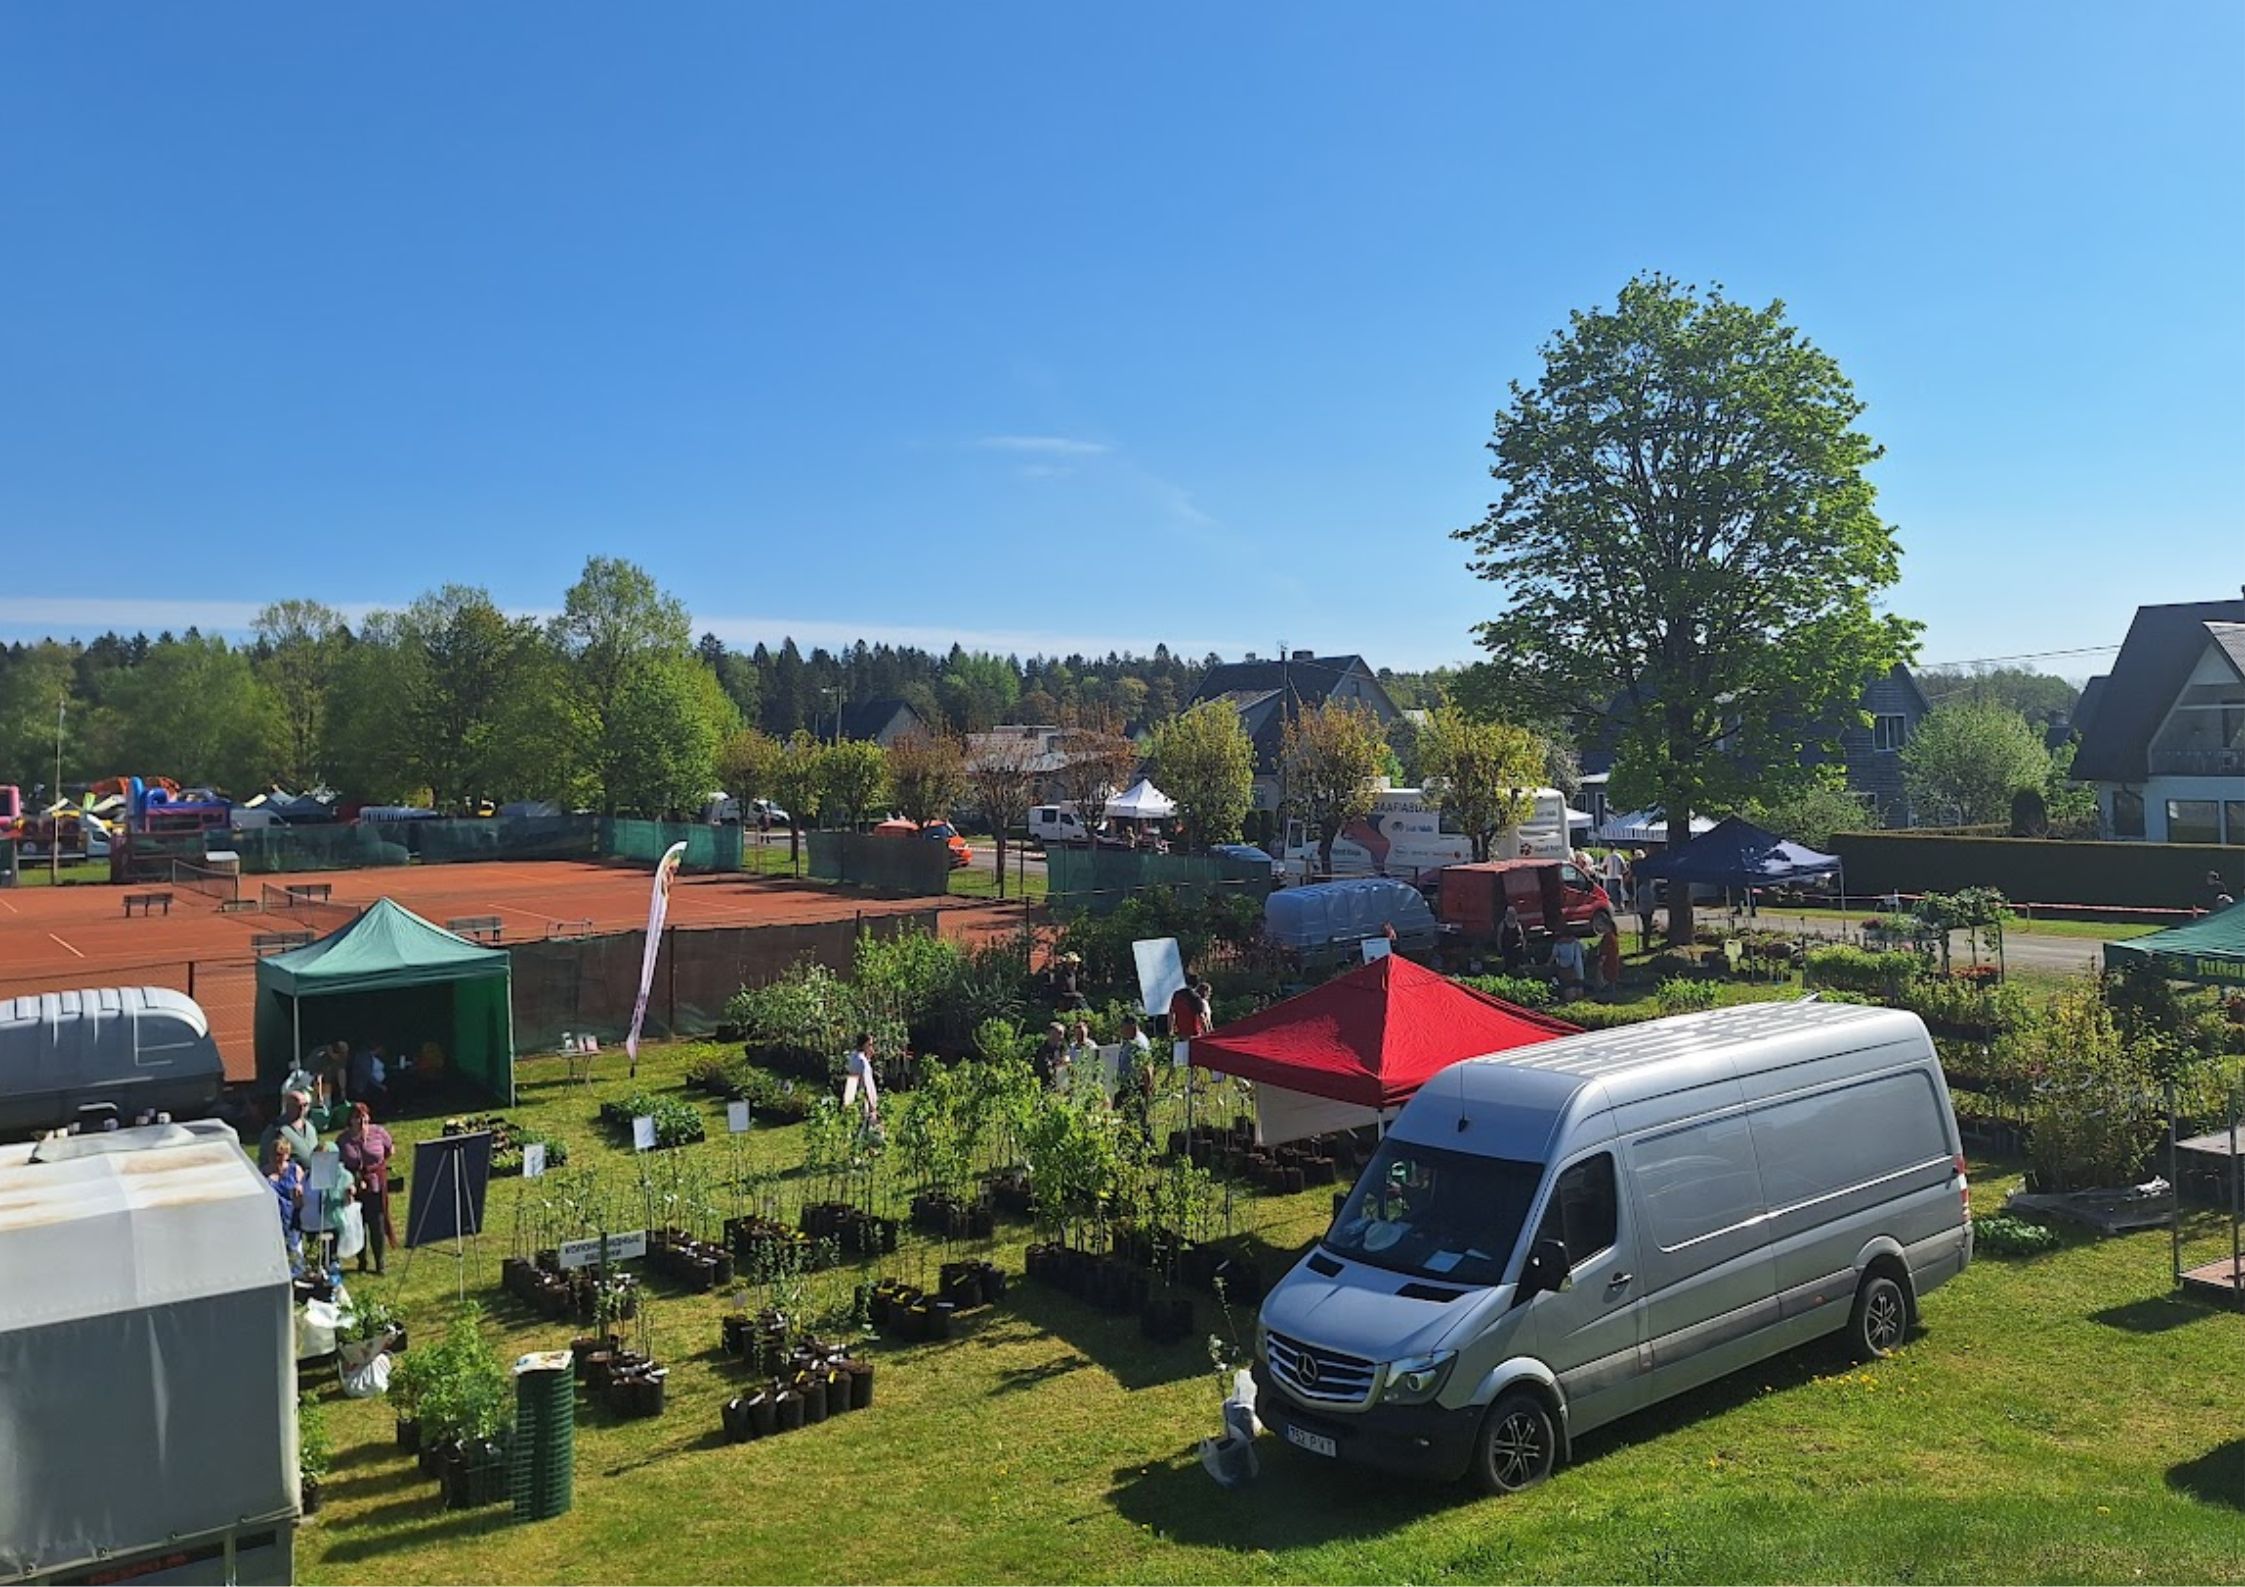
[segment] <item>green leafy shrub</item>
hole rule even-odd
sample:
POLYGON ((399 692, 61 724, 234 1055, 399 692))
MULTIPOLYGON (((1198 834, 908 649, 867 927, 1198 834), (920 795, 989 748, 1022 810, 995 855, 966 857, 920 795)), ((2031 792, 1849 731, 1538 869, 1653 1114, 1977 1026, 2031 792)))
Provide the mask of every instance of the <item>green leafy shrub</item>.
POLYGON ((333 1447, 326 1421, 325 1408, 314 1394, 300 1394, 297 1402, 298 1460, 300 1481, 324 1482, 332 1467, 333 1447))
POLYGON ((2028 1158, 2045 1190, 2115 1187, 2134 1182, 2159 1131, 2160 1103, 2148 1063, 2125 1043, 2095 981, 2085 981, 2061 991, 2046 1015, 2025 1027, 2011 1049, 2024 1065, 2030 1090, 2028 1158))
POLYGON ((1810 947, 1803 958, 1809 983, 1877 996, 1894 997, 1902 994, 1921 974, 1925 963, 1917 954, 1902 950, 1866 950, 1841 943, 1810 947))
POLYGON ((2025 1257, 2043 1254, 2058 1248, 2061 1240, 2054 1231, 2042 1225, 2014 1216, 2001 1214, 1973 1221, 1974 1255, 2003 1257, 2025 1257))
POLYGON ((433 1350, 423 1350, 415 1372, 416 1401, 424 1439, 440 1442, 455 1440, 466 1442, 496 1439, 511 1420, 512 1396, 507 1374, 481 1327, 482 1309, 472 1301, 463 1307, 433 1350))
POLYGON ((1506 1002, 1529 1009, 1548 1009, 1558 1002, 1556 985, 1550 981, 1532 977, 1497 975, 1485 975, 1462 978, 1465 985, 1506 1002))
POLYGON ((1906 986, 1898 1002, 1932 1025, 1994 1037, 2021 1026, 2030 1016, 2028 1001, 2017 988, 2003 984, 1987 984, 1970 978, 1924 977, 1906 986))
POLYGON ((1661 983, 1655 992, 1655 1002, 1663 1016, 1708 1010, 1716 1006, 1718 987, 1711 982, 1672 978, 1661 983))

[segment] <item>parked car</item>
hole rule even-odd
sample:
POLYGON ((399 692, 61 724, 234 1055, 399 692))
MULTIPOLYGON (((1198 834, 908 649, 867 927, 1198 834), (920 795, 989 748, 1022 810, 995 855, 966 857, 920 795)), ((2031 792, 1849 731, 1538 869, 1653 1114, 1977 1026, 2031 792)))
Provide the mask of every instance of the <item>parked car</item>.
POLYGON ((1436 906, 1441 924, 1472 941, 1494 941, 1507 902, 1516 908, 1530 935, 1555 934, 1563 928, 1588 928, 1593 935, 1602 935, 1615 919, 1613 903, 1601 884, 1568 860, 1510 859, 1444 867, 1437 875, 1436 906))
POLYGON ((943 842, 949 852, 949 861, 952 869, 963 868, 972 862, 973 849, 948 821, 931 822, 923 825, 902 817, 893 817, 873 826, 872 831, 877 835, 913 837, 943 842))
POLYGON ((0 1000, 0 1135, 84 1124, 99 1129, 111 1118, 128 1125, 141 1111, 165 1111, 182 1117, 206 1111, 217 1099, 224 1081, 222 1061, 202 1008, 185 994, 159 987, 124 987, 52 992, 0 1000))
POLYGON ((1940 1063, 1922 1021, 1907 1012, 1808 1000, 1724 1009, 1569 1037, 1451 1066, 1404 1107, 1322 1239, 1264 1300, 1256 1340, 1257 1417, 1309 1455, 1513 1491, 1543 1480, 1581 1434, 1806 1341, 1838 1332, 1862 1356, 1886 1356, 1904 1342, 1923 1295, 1967 1266, 1973 1250, 1964 1158, 1940 1063))

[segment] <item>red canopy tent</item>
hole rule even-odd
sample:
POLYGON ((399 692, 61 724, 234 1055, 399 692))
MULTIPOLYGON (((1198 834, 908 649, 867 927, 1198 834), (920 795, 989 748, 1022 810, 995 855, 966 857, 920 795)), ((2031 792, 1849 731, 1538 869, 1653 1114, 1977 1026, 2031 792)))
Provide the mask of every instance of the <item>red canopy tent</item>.
POLYGON ((1576 1033, 1575 1025, 1492 998, 1392 953, 1278 1005, 1190 1041, 1187 1058, 1192 1065, 1256 1082, 1266 1143, 1372 1122, 1402 1105, 1426 1080, 1452 1063, 1576 1033), (1263 1088, 1274 1088, 1341 1106, 1272 1106, 1263 1088))

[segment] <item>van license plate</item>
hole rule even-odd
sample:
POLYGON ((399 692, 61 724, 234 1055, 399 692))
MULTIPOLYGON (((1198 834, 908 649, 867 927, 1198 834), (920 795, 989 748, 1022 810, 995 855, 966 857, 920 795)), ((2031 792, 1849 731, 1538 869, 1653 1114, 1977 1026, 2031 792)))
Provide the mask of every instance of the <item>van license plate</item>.
POLYGON ((1291 1444, 1315 1454, 1330 1458, 1337 1458, 1337 1445, 1334 1438, 1312 1432, 1298 1425, 1288 1424, 1285 1435, 1291 1444))

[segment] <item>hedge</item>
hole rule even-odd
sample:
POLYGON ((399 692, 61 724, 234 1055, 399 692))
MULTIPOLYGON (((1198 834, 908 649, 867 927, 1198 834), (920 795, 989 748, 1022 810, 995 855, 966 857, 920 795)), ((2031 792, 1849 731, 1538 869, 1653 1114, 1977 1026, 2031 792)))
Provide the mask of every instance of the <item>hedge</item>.
POLYGON ((1853 896, 1957 891, 1972 886, 1994 886, 2017 904, 2068 904, 2122 908, 2187 908, 2207 905, 2205 876, 2217 870, 2235 887, 2245 886, 2245 846, 1951 836, 1908 832, 1836 833, 1831 845, 1843 863, 1846 890, 1853 896))

